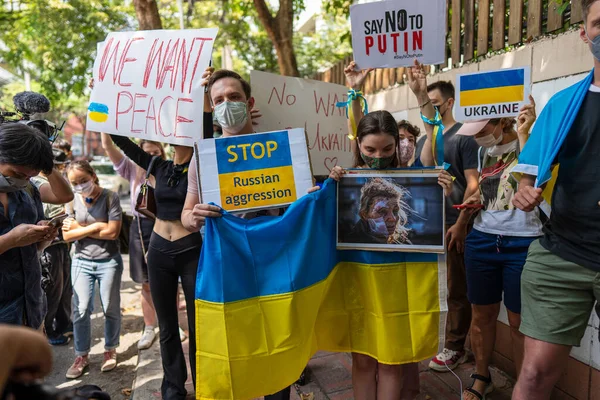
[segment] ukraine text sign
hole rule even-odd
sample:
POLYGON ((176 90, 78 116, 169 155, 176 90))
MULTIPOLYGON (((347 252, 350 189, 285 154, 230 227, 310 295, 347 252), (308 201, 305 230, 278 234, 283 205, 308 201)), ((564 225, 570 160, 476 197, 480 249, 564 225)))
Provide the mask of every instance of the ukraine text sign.
POLYGON ((352 5, 350 10, 353 48, 354 58, 359 68, 389 68, 405 66, 411 66, 415 59, 426 64, 439 64, 445 62, 446 30, 446 0, 390 0, 386 1, 352 5))
POLYGON ((199 141, 201 189, 204 204, 212 202, 229 211, 234 211, 263 208, 271 208, 289 204, 305 194, 312 185, 312 177, 304 129, 294 129, 290 130, 246 135, 199 141))
POLYGON ((487 72, 457 75, 456 119, 460 121, 473 121, 496 118, 509 117, 516 117, 519 113, 520 108, 527 102, 531 86, 531 72, 529 67, 524 67, 487 72))
POLYGON ((102 132, 180 145, 192 146, 195 140, 202 137, 204 89, 200 79, 210 60, 214 41, 218 30, 214 29, 184 30, 171 31, 164 30, 110 33, 104 42, 97 44, 98 53, 94 65, 94 84, 88 109, 87 130, 102 132))

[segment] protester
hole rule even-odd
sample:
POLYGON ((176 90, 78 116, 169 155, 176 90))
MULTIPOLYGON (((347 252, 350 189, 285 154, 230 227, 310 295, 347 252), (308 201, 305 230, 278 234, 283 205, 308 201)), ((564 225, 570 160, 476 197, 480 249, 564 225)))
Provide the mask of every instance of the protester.
POLYGON ((2 354, 2 361, 0 364, 0 396, 1 396, 8 380, 21 383, 32 383, 39 379, 41 379, 51 372, 52 364, 52 351, 45 338, 41 333, 28 328, 4 325, 0 325, 0 354, 2 354))
MULTIPOLYGON (((517 188, 517 180, 509 173, 517 163, 519 153, 529 138, 529 131, 535 120, 535 103, 531 97, 531 104, 523 107, 518 119, 519 125, 516 133, 514 129, 515 120, 511 118, 495 119, 464 123, 457 135, 472 136, 480 146, 479 191, 468 199, 462 206, 483 206, 475 220, 473 229, 467 237, 465 245, 465 258, 469 301, 472 305, 473 317, 471 328, 471 347, 475 356, 476 373, 471 376, 475 382, 462 393, 465 400, 481 400, 494 389, 489 368, 496 337, 496 325, 502 299, 507 309, 513 348, 513 358, 518 376, 522 364, 523 350, 523 335, 519 333, 521 303, 520 288, 520 278, 530 244, 543 233, 539 209, 531 213, 526 213, 515 208, 511 203, 517 188)), ((474 211, 479 209, 469 208, 474 211)))
MULTIPOLYGON (((72 330, 71 312, 72 288, 70 275, 71 261, 69 245, 63 239, 60 231, 58 237, 41 253, 40 262, 42 269, 44 290, 46 294, 47 308, 44 324, 45 331, 51 345, 65 345, 69 343, 72 330)), ((65 181, 61 171, 67 160, 67 154, 53 145, 54 167, 52 174, 47 176, 43 172, 30 180, 41 193, 46 193, 47 200, 59 201, 58 205, 50 202, 43 203, 44 215, 46 219, 50 220, 65 213, 65 208, 61 201, 65 203, 73 201, 73 194, 69 183, 64 186, 65 181), (59 185, 59 190, 56 189, 57 181, 59 185)))
POLYGON ((518 176, 522 174, 518 191, 513 200, 514 205, 524 211, 533 212, 543 200, 543 189, 551 177, 551 165, 560 164, 552 195, 551 213, 542 238, 531 244, 521 279, 522 313, 520 330, 525 336, 525 351, 522 369, 512 397, 516 400, 549 400, 553 388, 565 370, 572 346, 579 346, 587 327, 594 305, 600 298, 600 189, 598 183, 600 176, 600 115, 598 111, 600 106, 600 0, 582 0, 581 5, 585 21, 580 30, 580 37, 589 47, 594 58, 594 69, 585 79, 553 96, 541 114, 513 172, 518 176))
MULTIPOLYGON (((210 75, 209 80, 204 82, 207 86, 216 119, 222 129, 222 137, 228 137, 254 133, 252 119, 252 110, 254 106, 254 99, 251 95, 251 86, 239 74, 228 70, 220 70, 210 75)), ((194 161, 190 166, 187 194, 181 218, 184 227, 191 232, 198 232, 205 222, 205 218, 214 218, 222 216, 219 207, 207 204, 200 204, 197 180, 197 169, 194 161)), ((249 220, 259 216, 269 215, 274 216, 283 215, 284 209, 268 209, 264 210, 257 210, 237 215, 249 220)), ((289 387, 275 394, 266 396, 264 400, 286 400, 290 398, 291 391, 289 387)))
MULTIPOLYGON (((419 64, 421 79, 409 80, 409 87, 416 97, 423 115, 432 121, 438 109, 443 125, 444 162, 449 165, 448 172, 455 178, 452 195, 446 199, 445 206, 447 255, 446 256, 448 280, 448 307, 445 345, 443 351, 432 359, 428 367, 439 372, 445 372, 465 362, 467 358, 464 346, 471 322, 471 308, 467 296, 466 274, 464 260, 464 244, 467 233, 471 230, 470 214, 465 211, 460 212, 452 207, 461 204, 478 191, 477 152, 479 147, 473 138, 456 134, 462 125, 456 122, 452 114, 455 92, 454 87, 450 82, 440 81, 427 86, 427 78, 423 66, 419 64)), ((424 165, 434 165, 434 160, 432 147, 433 129, 431 125, 425 124, 427 135, 418 142, 416 158, 424 165)))
POLYGON ((104 358, 101 368, 102 372, 110 371, 117 366, 117 355, 116 350, 119 345, 121 324, 120 293, 121 278, 123 270, 123 263, 119 250, 118 238, 122 222, 122 211, 118 195, 112 191, 100 187, 98 179, 93 169, 87 161, 75 161, 69 165, 68 177, 76 194, 72 206, 68 211, 71 217, 65 220, 62 228, 64 240, 68 242, 75 242, 75 246, 71 272, 74 296, 73 301, 74 348, 76 357, 72 365, 66 372, 66 377, 70 379, 78 378, 89 365, 89 354, 91 347, 91 316, 94 299, 94 288, 97 280, 99 287, 100 297, 105 320, 105 344, 104 358))
MULTIPOLYGON (((187 392, 185 388, 187 377, 187 370, 179 333, 177 295, 180 278, 187 305, 187 314, 190 338, 195 338, 195 316, 194 305, 196 271, 202 242, 201 234, 188 232, 182 225, 180 219, 187 189, 188 173, 193 151, 191 147, 175 145, 174 160, 155 159, 154 165, 150 168, 153 158, 128 138, 111 135, 112 139, 124 152, 128 157, 144 170, 150 169, 150 173, 155 177, 156 220, 150 240, 147 261, 151 295, 157 314, 160 333, 161 352, 164 375, 161 390, 164 400, 185 399, 187 392)), ((189 345, 190 364, 193 378, 195 382, 195 340, 190 340, 189 345)))
MULTIPOLYGON (((151 296, 146 255, 149 248, 150 239, 154 226, 154 221, 136 212, 136 203, 141 187, 145 180, 146 172, 118 150, 114 145, 109 135, 102 132, 101 139, 103 148, 115 167, 118 174, 130 182, 130 199, 131 209, 134 217, 129 231, 129 255, 130 275, 133 281, 142 285, 141 299, 142 311, 145 325, 143 333, 137 345, 140 350, 148 349, 154 341, 156 336, 155 329, 157 325, 155 308, 151 296)), ((142 140, 139 145, 144 151, 154 157, 159 157, 164 161, 166 157, 162 143, 142 140)), ((154 176, 149 177, 151 187, 155 186, 154 176)))
POLYGON ((41 269, 37 252, 43 250, 56 237, 57 229, 49 226, 45 220, 39 191, 27 181, 42 171, 50 175, 53 169, 53 157, 51 145, 47 137, 35 129, 18 123, 0 124, 0 210, 4 217, 0 221, 0 298, 0 323, 28 326, 37 329, 41 328, 46 312, 46 305, 41 286, 41 269))

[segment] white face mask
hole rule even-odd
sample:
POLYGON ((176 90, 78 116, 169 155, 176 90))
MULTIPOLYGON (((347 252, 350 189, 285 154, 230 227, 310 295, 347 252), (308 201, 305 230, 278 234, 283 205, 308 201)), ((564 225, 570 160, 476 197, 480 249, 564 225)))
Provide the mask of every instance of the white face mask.
POLYGON ((94 182, 90 180, 84 183, 77 185, 76 184, 73 188, 73 192, 79 194, 83 194, 87 195, 88 194, 93 190, 94 182))
POLYGON ((498 144, 503 140, 503 134, 501 133, 497 139, 494 135, 494 134, 499 125, 497 125, 493 133, 487 135, 482 137, 475 137, 475 140, 478 145, 484 147, 489 148, 498 144))
POLYGON ((18 178, 10 177, 6 177, 0 174, 0 192, 5 193, 15 192, 20 190, 24 190, 28 184, 28 180, 18 178))
POLYGON ((234 133, 239 132, 245 125, 248 119, 247 110, 247 103, 243 102, 235 102, 225 101, 214 108, 214 117, 220 126, 225 130, 234 133))

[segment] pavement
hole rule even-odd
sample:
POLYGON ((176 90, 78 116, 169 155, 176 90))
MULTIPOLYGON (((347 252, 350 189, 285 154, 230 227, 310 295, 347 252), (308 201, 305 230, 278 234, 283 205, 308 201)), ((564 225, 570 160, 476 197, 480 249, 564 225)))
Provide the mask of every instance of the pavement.
MULTIPOLYGON (((121 289, 121 305, 123 316, 120 347, 118 349, 118 367, 111 372, 103 373, 99 370, 103 352, 103 332, 104 320, 98 295, 96 294, 92 324, 92 349, 90 355, 91 364, 86 373, 78 379, 72 380, 65 379, 65 372, 74 360, 73 342, 63 346, 54 346, 54 367, 46 382, 60 388, 64 388, 88 384, 97 385, 110 394, 113 400, 161 400, 160 387, 162 379, 162 369, 158 336, 150 349, 137 352, 137 344, 144 326, 141 309, 140 296, 141 286, 133 282, 129 276, 128 256, 123 256, 125 265, 121 289)), ((307 367, 306 381, 303 386, 295 385, 290 400, 353 400, 351 373, 352 363, 350 354, 319 352, 312 358, 307 367)), ((457 378, 449 372, 441 373, 433 372, 427 368, 428 360, 420 364, 421 393, 417 400, 460 400, 461 387, 457 378)), ((492 367, 491 371, 496 390, 486 398, 493 400, 510 400, 514 382, 501 371, 492 367)), ((465 387, 471 383, 469 375, 474 372, 474 364, 472 356, 468 361, 454 370, 465 387)), ((182 327, 187 333, 187 321, 182 300, 179 315, 182 327)), ((191 375, 186 384, 189 400, 194 399, 194 393, 191 375)), ((182 343, 187 360, 189 338, 182 343)))

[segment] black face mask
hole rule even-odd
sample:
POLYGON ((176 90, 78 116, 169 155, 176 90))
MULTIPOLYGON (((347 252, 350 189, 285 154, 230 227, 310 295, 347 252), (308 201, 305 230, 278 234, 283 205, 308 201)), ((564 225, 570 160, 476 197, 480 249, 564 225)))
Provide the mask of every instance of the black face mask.
POLYGON ((445 110, 442 112, 440 111, 442 106, 448 103, 448 100, 446 100, 438 106, 437 107, 441 117, 444 118, 445 115, 450 107, 447 106, 445 110))

